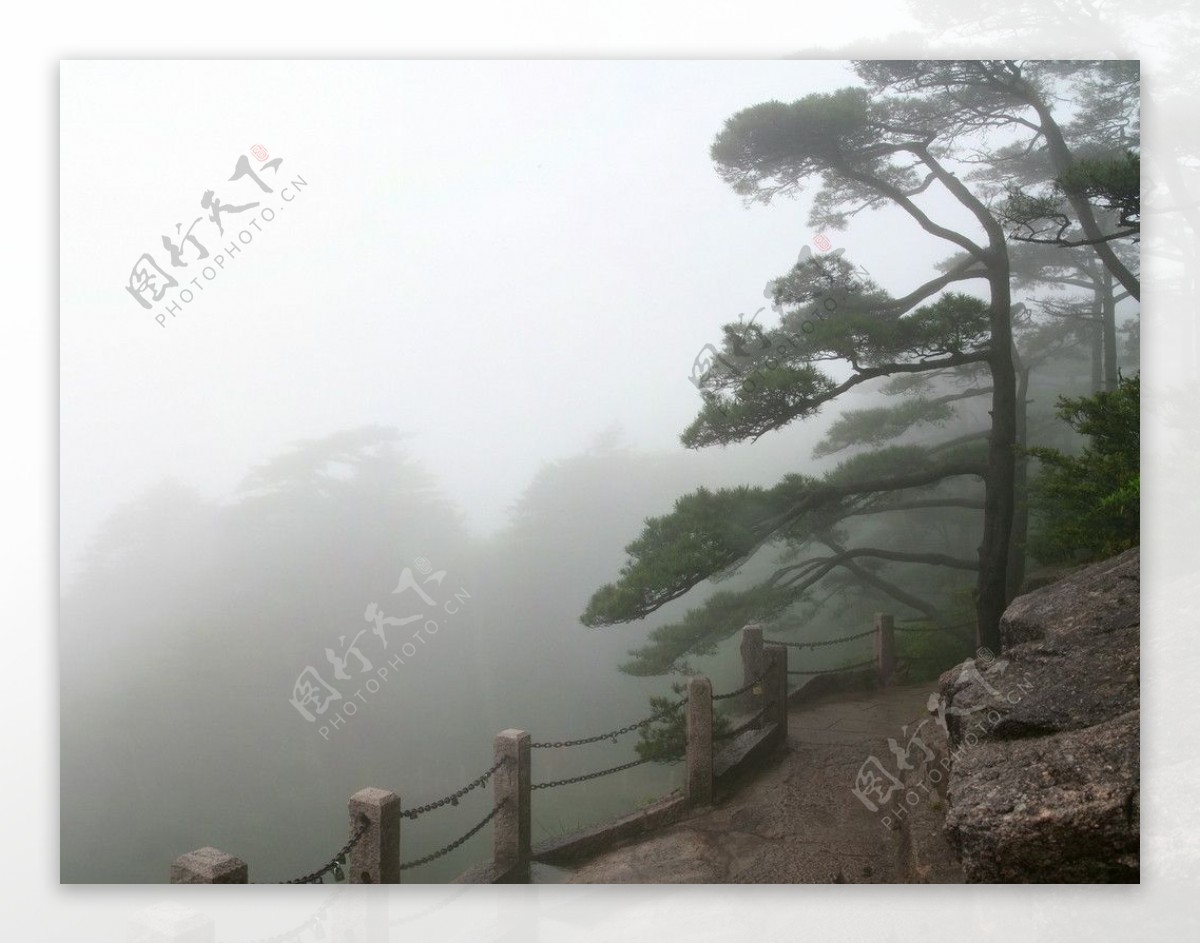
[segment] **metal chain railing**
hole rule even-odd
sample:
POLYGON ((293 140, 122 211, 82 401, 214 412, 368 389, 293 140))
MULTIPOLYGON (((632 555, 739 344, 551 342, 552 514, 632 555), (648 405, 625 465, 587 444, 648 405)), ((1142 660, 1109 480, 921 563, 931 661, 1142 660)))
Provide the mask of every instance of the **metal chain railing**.
POLYGON ((609 768, 585 774, 553 781, 532 784, 530 790, 547 789, 582 782, 626 770, 649 762, 655 758, 646 757, 609 768))
POLYGON ((715 694, 711 696, 714 702, 733 698, 746 693, 763 681, 769 671, 769 665, 755 678, 738 689, 724 694, 715 694))
POLYGON ((370 826, 370 821, 364 816, 360 816, 358 828, 346 843, 327 864, 316 870, 295 879, 285 881, 277 884, 302 884, 323 883, 325 874, 333 873, 335 881, 341 881, 345 878, 343 869, 345 865, 349 854, 370 826))
POLYGON ((875 631, 873 628, 864 632, 834 639, 811 642, 794 642, 764 639, 764 644, 781 645, 786 647, 799 649, 818 648, 852 641, 874 635, 875 631))
MULTIPOLYGON (((566 748, 611 740, 615 743, 620 736, 644 728, 678 711, 688 700, 686 696, 645 718, 609 732, 579 739, 531 743, 530 748, 566 748)), ((300 884, 323 883, 325 875, 332 873, 335 881, 343 881, 349 855, 371 825, 369 818, 360 815, 357 828, 343 847, 322 867, 297 878, 278 884, 300 884)), ((531 791, 576 784, 628 770, 653 761, 678 762, 684 756, 681 752, 667 757, 644 757, 611 767, 570 777, 529 785, 531 791)), ((455 792, 430 803, 400 811, 400 816, 414 819, 447 805, 458 806, 460 799, 473 790, 483 787, 507 761, 503 758, 486 771, 455 792)), ((493 820, 503 804, 509 799, 497 804, 477 823, 461 836, 428 855, 399 864, 400 871, 415 869, 445 856, 468 841, 493 820)), ((874 634, 875 629, 839 638, 812 642, 762 641, 767 644, 799 649, 818 648, 858 640, 874 634)), ((762 725, 769 708, 764 708, 735 728, 716 735, 715 741, 730 740, 762 725)), ((847 672, 876 665, 875 659, 823 670, 787 670, 787 675, 814 676, 847 672)), ((713 702, 731 699, 749 692, 763 682, 772 667, 769 663, 756 677, 734 691, 710 696, 713 702)), ((947 627, 914 627, 899 630, 916 632, 958 629, 975 623, 947 627)), ((926 661, 919 657, 910 661, 926 661)))
POLYGON ((533 742, 530 747, 536 749, 549 748, 563 748, 583 745, 608 740, 615 742, 619 736, 647 726, 673 713, 686 704, 687 700, 685 697, 651 716, 607 733, 573 740, 548 742, 533 742))
POLYGON ((874 666, 876 664, 874 658, 863 662, 831 669, 817 670, 789 670, 787 674, 792 675, 814 676, 818 675, 833 674, 874 666))
POLYGON ((497 804, 482 820, 457 839, 451 842, 432 853, 421 858, 399 864, 399 870, 404 871, 416 868, 429 863, 446 855, 462 845, 471 838, 493 819, 500 808, 501 804, 497 804))
POLYGON ((424 814, 447 805, 457 806, 460 799, 472 790, 484 786, 491 777, 504 763, 504 759, 500 759, 487 771, 457 791, 437 801, 401 811, 400 816, 411 819, 415 819, 424 814))

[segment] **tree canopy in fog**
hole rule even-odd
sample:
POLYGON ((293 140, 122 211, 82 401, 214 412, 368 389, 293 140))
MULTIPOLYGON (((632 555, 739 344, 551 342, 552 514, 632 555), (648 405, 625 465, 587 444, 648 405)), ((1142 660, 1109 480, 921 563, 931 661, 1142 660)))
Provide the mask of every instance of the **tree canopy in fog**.
MULTIPOLYGON (((1136 159, 1137 69, 1129 63, 980 61, 857 62, 862 86, 751 106, 729 118, 710 151, 721 177, 748 202, 769 202, 815 185, 809 224, 826 230, 856 224, 862 213, 887 206, 903 211, 911 227, 941 241, 952 254, 936 273, 891 293, 841 254, 815 258, 805 249, 796 265, 767 287, 779 320, 769 327, 731 323, 724 327, 723 349, 702 376, 703 407, 681 438, 691 448, 753 440, 808 418, 864 384, 896 400, 892 405, 845 411, 815 450, 815 456, 865 449, 821 477, 798 470, 773 487, 700 491, 680 498, 672 512, 648 520, 617 580, 596 591, 581 619, 592 627, 640 619, 704 582, 755 564, 762 575, 736 590, 722 590, 675 622, 659 627, 625 669, 640 675, 680 670, 688 653, 704 653, 747 621, 813 611, 854 587, 949 626, 964 598, 951 582, 915 577, 910 565, 976 572, 975 605, 979 642, 999 649, 998 618, 1021 585, 1026 560, 1028 407, 1040 376, 1053 379, 1069 361, 1091 358, 1093 386, 1112 383, 1117 367, 1113 280, 1137 299, 1136 259, 1123 248, 1136 233, 1137 206, 1130 199, 1129 168, 1136 159), (916 523, 933 517, 976 515, 983 532, 977 555, 911 546, 916 523), (1011 224, 1020 201, 1061 221, 1054 240, 1021 240, 1011 224), (936 189, 952 198, 972 223, 964 226, 927 207, 921 197, 936 189), (938 436, 938 429, 959 415, 976 417, 966 430, 938 436), (983 289, 983 298, 956 290, 959 283, 983 289), (988 414, 973 410, 971 400, 988 398, 988 414), (923 430, 921 444, 892 445, 923 430), (763 572, 760 555, 776 561, 763 572), (902 566, 893 580, 886 565, 902 566)), ((1021 225, 1039 225, 1028 212, 1021 225)))

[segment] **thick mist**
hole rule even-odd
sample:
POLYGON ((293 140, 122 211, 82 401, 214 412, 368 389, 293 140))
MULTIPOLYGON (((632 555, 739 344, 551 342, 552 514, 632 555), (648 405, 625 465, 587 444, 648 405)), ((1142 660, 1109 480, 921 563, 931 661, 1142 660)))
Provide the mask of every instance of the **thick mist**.
MULTIPOLYGON (((81 575, 66 588, 62 605, 63 685, 62 867, 64 881, 158 882, 178 851, 209 844, 240 850, 262 881, 301 873, 341 843, 345 799, 362 785, 387 785, 412 807, 452 792, 490 766, 491 737, 504 727, 525 727, 537 739, 578 738, 644 717, 650 695, 668 693, 671 678, 632 678, 616 668, 652 628, 682 612, 682 600, 665 608, 661 617, 626 627, 588 630, 577 621, 589 595, 620 568, 624 548, 648 515, 664 513, 687 490, 731 484, 745 474, 744 458, 733 451, 645 453, 629 449, 611 432, 585 453, 545 465, 512 506, 507 526, 489 537, 474 536, 433 478, 408 456, 408 443, 389 429, 370 427, 340 432, 284 453, 247 474, 242 487, 222 501, 208 501, 183 482, 167 479, 112 515, 96 536, 81 575), (339 703, 309 723, 291 702, 297 678, 308 665, 354 700, 333 674, 325 649, 340 658, 352 640, 376 673, 394 657, 400 662, 330 730, 339 703), (426 608, 414 593, 393 594, 404 570, 423 560, 447 575, 427 593, 450 602, 454 615, 440 609, 436 631, 386 624, 387 649, 364 616, 370 604, 394 620, 426 608)), ((570 831, 654 798, 676 785, 678 769, 652 764, 607 780, 538 795, 535 839, 570 831)), ((535 777, 553 779, 623 762, 631 756, 631 739, 536 758, 535 777)), ((434 848, 478 819, 479 793, 453 808, 405 825, 405 850, 434 848)), ((444 881, 488 852, 486 835, 414 876, 414 880, 444 881)), ((756 450, 764 479, 782 476, 799 441, 756 450)), ((711 658, 714 680, 731 687, 741 679, 733 651, 711 658)), ((362 664, 351 654, 345 672, 357 676, 362 664)))
MULTIPOLYGON (((396 790, 407 808, 449 795, 492 765, 492 737, 503 728, 527 729, 536 741, 583 737, 635 721, 688 670, 707 672, 718 691, 741 684, 735 625, 661 674, 622 672, 634 652, 720 591, 747 588, 802 551, 772 544, 642 619, 589 629, 579 621, 594 593, 617 578, 646 522, 699 488, 772 487, 787 475, 833 475, 864 443, 822 443, 844 411, 894 406, 903 390, 864 385, 805 421, 740 444, 685 450, 679 436, 705 404, 692 378, 706 345, 721 346, 723 324, 777 321, 764 287, 794 266, 801 249, 847 254, 897 297, 931 276, 947 254, 893 208, 867 214, 845 232, 814 233, 805 224, 811 196, 748 207, 714 171, 708 148, 728 117, 749 105, 831 91, 858 81, 841 62, 545 62, 64 63, 62 77, 62 201, 74 220, 63 228, 61 440, 61 877, 64 882, 163 882, 174 857, 210 844, 250 862, 251 881, 288 880, 321 864, 345 841, 347 797, 366 785, 396 790), (172 244, 199 253, 182 235, 212 207, 216 192, 230 215, 191 264, 226 264, 177 311, 141 305, 124 283, 141 255, 172 244), (240 209, 252 203, 263 227, 241 241, 240 209), (153 126, 129 120, 130 99, 157 119, 153 126)), ((979 484, 946 483, 935 494, 949 503, 917 518, 896 513, 847 517, 832 534, 837 540, 972 559, 980 545, 979 484)), ((603 780, 536 794, 534 842, 630 811, 679 785, 678 766, 650 763, 603 780)), ((772 621, 771 632, 811 641, 864 630, 881 608, 913 621, 923 614, 836 575, 772 621)), ((1026 389, 1030 441, 1072 448, 1054 413, 1055 397, 1096 387, 1091 335, 1066 331, 1026 389)), ((942 606, 970 615, 974 573, 865 560, 863 570, 942 606)), ((402 858, 420 857, 459 835, 490 807, 490 787, 403 826, 402 858)), ((885 443, 906 448, 978 440, 988 427, 987 401, 974 399, 885 443)), ((534 756, 534 782, 571 776, 632 759, 634 738, 534 756)), ((487 831, 410 878, 445 882, 491 853, 487 831)), ((871 656, 869 638, 841 651, 813 650, 803 665, 819 670, 871 656)), ((961 207, 933 196, 926 203, 952 225, 975 225, 961 207)), ((1123 364, 1136 366, 1136 326, 1121 306, 1123 364)), ((1045 319, 1088 299, 1061 286, 1045 319)), ((930 397, 959 389, 934 379, 930 397)))

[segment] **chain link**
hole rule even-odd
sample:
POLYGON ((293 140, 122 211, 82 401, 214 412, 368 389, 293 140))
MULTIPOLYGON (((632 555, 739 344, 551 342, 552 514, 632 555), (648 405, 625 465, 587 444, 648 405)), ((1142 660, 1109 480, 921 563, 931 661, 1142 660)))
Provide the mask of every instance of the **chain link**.
MULTIPOLYGON (((645 727, 674 713, 688 701, 686 697, 651 716, 606 733, 573 740, 531 743, 531 748, 565 748, 611 740, 645 727)), ((369 819, 361 816, 359 826, 349 840, 327 864, 312 872, 279 884, 307 884, 323 882, 326 874, 333 872, 338 881, 344 877, 342 870, 349 854, 371 825, 369 819)), ((457 791, 437 801, 401 811, 400 816, 412 819, 447 805, 456 806, 462 797, 485 784, 506 761, 502 758, 488 770, 457 791)), ((500 809, 498 804, 478 823, 459 838, 426 856, 399 865, 401 871, 417 868, 444 856, 464 844, 492 820, 500 809)), ((546 789, 583 782, 637 767, 656 759, 647 757, 601 770, 568 778, 531 785, 531 790, 546 789)), ((764 643, 799 649, 819 648, 860 639, 875 634, 872 630, 835 639, 812 642, 790 642, 764 639, 764 643)), ((787 675, 815 676, 850 671, 875 665, 875 659, 829 670, 788 670, 787 675)), ((737 728, 718 736, 716 740, 732 739, 760 725, 768 710, 764 708, 737 728)), ((734 691, 711 696, 713 701, 727 700, 746 693, 760 684, 769 672, 769 665, 754 679, 734 691)), ((974 622, 945 627, 897 627, 898 632, 929 632, 958 629, 973 626, 974 622)), ((920 658, 911 661, 928 661, 920 658)))
POLYGON ((582 782, 629 769, 651 761, 655 758, 640 758, 640 759, 610 768, 559 780, 535 784, 531 785, 531 790, 545 789, 582 782))
POLYGON ((720 701, 736 697, 749 691, 763 681, 770 669, 769 664, 758 676, 738 689, 724 694, 713 694, 712 701, 720 701))
POLYGON ((506 761, 502 758, 487 771, 459 790, 437 801, 407 810, 402 810, 400 815, 409 819, 415 819, 424 814, 447 805, 457 806, 460 799, 472 790, 485 785, 488 780, 506 761))
POLYGON ((812 642, 793 642, 763 639, 764 644, 781 645, 786 647, 799 649, 818 648, 852 641, 874 635, 874 628, 860 633, 834 639, 812 642))
POLYGON ((325 873, 334 872, 335 880, 340 881, 343 876, 342 867, 345 863, 350 852, 366 832, 370 825, 370 820, 364 816, 360 816, 359 826, 349 840, 327 864, 319 869, 292 880, 285 881, 278 884, 302 884, 323 883, 325 873))
POLYGON ((482 820, 457 839, 428 855, 399 865, 399 871, 410 870, 429 863, 446 855, 460 846, 470 839, 492 820, 503 804, 497 804, 482 820))
POLYGON ((876 665, 875 660, 871 659, 863 662, 831 669, 806 671, 802 670, 789 670, 787 675, 794 675, 813 676, 829 674, 834 674, 859 669, 876 665))
POLYGON ((530 747, 535 749, 550 748, 563 748, 584 745, 612 739, 615 744, 617 738, 622 735, 647 726, 671 714, 687 703, 686 696, 659 712, 644 719, 607 733, 581 739, 562 741, 532 743, 530 747))

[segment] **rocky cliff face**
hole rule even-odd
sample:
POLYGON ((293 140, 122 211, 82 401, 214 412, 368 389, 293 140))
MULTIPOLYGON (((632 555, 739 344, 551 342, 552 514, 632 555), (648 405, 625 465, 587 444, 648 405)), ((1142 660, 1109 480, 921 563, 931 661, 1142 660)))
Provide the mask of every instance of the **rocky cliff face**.
POLYGON ((952 755, 946 828, 970 882, 1135 882, 1139 880, 1139 549, 1133 549, 1016 599, 1003 616, 1001 632, 1005 647, 1001 657, 985 652, 941 675, 939 709, 948 730, 952 755))

